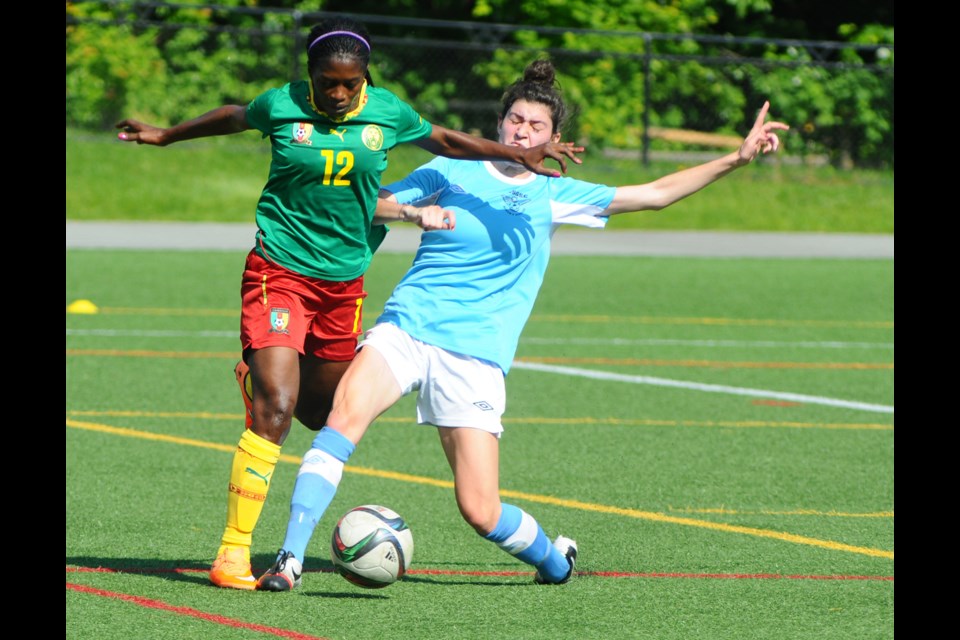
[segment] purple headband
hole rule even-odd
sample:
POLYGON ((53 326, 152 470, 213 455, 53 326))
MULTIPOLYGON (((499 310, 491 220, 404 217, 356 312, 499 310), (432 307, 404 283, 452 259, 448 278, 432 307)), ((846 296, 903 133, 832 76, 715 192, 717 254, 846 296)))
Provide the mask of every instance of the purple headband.
POLYGON ((346 35, 357 39, 364 44, 368 51, 370 51, 370 45, 364 38, 357 34, 349 31, 344 31, 333 31, 322 35, 316 38, 307 48, 308 52, 317 43, 325 38, 337 35, 346 35))

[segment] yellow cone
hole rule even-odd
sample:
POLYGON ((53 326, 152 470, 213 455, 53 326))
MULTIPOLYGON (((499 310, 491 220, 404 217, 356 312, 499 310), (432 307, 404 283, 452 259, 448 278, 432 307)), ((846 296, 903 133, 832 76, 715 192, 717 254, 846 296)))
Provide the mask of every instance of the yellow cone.
POLYGON ((96 314, 99 310, 95 304, 89 300, 83 299, 78 299, 71 303, 67 307, 67 313, 80 314, 96 314))

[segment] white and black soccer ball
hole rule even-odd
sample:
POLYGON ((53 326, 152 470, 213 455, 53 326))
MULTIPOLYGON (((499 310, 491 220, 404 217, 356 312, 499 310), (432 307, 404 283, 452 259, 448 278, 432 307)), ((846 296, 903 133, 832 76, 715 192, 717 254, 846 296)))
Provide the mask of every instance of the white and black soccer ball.
POLYGON ((331 543, 331 559, 335 570, 348 581, 358 586, 373 589, 386 587, 402 578, 409 568, 414 548, 412 533, 404 519, 394 511, 381 505, 362 505, 351 509, 341 517, 334 528, 331 543))

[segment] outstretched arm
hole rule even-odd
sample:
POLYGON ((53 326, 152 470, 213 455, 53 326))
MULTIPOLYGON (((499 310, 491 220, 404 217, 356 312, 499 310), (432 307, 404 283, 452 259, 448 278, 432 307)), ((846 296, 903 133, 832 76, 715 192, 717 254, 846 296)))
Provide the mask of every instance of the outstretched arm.
POLYGON ((246 107, 239 105, 225 105, 195 118, 168 128, 159 128, 130 118, 117 123, 116 128, 122 129, 117 138, 123 141, 160 146, 164 146, 177 142, 197 138, 232 134, 251 129, 246 119, 246 107))
POLYGON ((413 142, 418 146, 434 154, 450 158, 480 160, 507 160, 524 166, 529 170, 539 174, 558 178, 562 173, 544 166, 544 161, 548 158, 556 160, 560 165, 562 172, 566 172, 566 162, 568 158, 579 165, 583 161, 575 155, 583 151, 583 147, 576 146, 571 143, 547 143, 530 148, 503 144, 437 125, 433 125, 433 131, 429 137, 413 142))
POLYGON ((605 213, 610 215, 632 211, 659 210, 700 190, 736 169, 752 162, 758 154, 778 151, 780 143, 776 131, 789 129, 788 125, 777 121, 764 122, 770 105, 767 100, 761 109, 751 130, 737 151, 700 165, 664 176, 650 183, 617 187, 613 201, 605 213))

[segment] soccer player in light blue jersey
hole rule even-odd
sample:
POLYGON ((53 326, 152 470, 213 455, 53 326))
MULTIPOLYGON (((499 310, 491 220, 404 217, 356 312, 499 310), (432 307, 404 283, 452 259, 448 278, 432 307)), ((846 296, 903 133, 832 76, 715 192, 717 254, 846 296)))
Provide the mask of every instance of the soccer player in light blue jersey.
POLYGON ((272 156, 269 175, 256 208, 257 231, 246 261, 241 284, 240 340, 243 356, 234 369, 246 407, 246 429, 240 437, 230 469, 225 526, 209 576, 212 585, 251 591, 257 586, 249 563, 253 532, 261 514, 280 453, 294 418, 316 432, 324 426, 338 381, 355 354, 363 326, 364 273, 385 234, 384 221, 402 219, 424 228, 447 228, 435 209, 404 206, 377 198, 389 150, 402 143, 412 143, 434 154, 460 158, 509 160, 550 176, 561 173, 544 165, 547 158, 559 161, 562 171, 582 148, 551 141, 542 147, 507 146, 430 123, 388 89, 373 86, 369 70, 371 54, 370 35, 364 25, 346 16, 328 16, 311 29, 306 46, 308 76, 265 91, 245 105, 225 105, 172 127, 159 127, 129 118, 117 123, 119 140, 162 147, 185 140, 257 130, 270 141, 272 156))
MULTIPOLYGON (((567 177, 544 177, 510 161, 472 161, 435 158, 399 182, 381 188, 381 197, 407 207, 428 203, 449 212, 450 229, 425 231, 413 264, 393 292, 375 326, 367 332, 356 356, 336 389, 332 411, 303 459, 294 489, 285 540, 273 567, 258 579, 258 590, 289 591, 300 583, 306 548, 316 525, 336 493, 344 465, 372 422, 403 396, 417 391, 417 422, 437 426, 441 444, 453 472, 456 500, 462 516, 480 535, 534 568, 536 583, 561 584, 572 578, 578 550, 575 540, 559 535, 552 543, 534 517, 515 505, 502 502, 499 493, 499 444, 506 401, 505 384, 522 330, 530 315, 548 264, 552 232, 562 223, 602 228, 611 215, 632 211, 659 210, 703 188, 754 159, 760 153, 775 152, 779 146, 777 131, 789 128, 781 122, 765 122, 770 103, 765 103, 739 149, 715 160, 662 177, 650 183, 616 187, 590 183, 567 177)), ((538 59, 505 93, 498 125, 500 143, 526 148, 559 139, 567 111, 556 85, 553 63, 538 59)))

